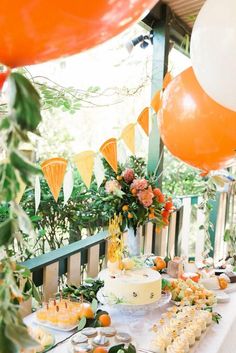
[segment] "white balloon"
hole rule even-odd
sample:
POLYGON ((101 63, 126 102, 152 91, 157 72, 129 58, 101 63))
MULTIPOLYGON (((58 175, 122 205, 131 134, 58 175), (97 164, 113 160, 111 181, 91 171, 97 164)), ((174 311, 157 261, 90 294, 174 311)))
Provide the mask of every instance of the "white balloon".
POLYGON ((205 92, 214 100, 225 107, 230 109, 236 112, 236 81, 235 77, 236 73, 236 0, 207 0, 200 11, 193 28, 191 40, 190 54, 193 68, 197 79, 205 92))

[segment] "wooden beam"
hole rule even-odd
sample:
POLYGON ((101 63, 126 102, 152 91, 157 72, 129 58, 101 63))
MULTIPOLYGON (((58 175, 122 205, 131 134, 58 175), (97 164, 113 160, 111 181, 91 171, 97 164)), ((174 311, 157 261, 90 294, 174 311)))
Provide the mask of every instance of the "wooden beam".
MULTIPOLYGON (((152 76, 152 98, 156 92, 162 88, 163 79, 168 69, 169 41, 169 32, 170 28, 169 19, 170 14, 168 6, 163 5, 162 10, 162 19, 156 23, 156 25, 153 29, 153 53, 152 76)), ((153 174, 156 170, 158 165, 157 175, 160 175, 163 169, 163 146, 158 129, 157 121, 157 117, 154 111, 151 115, 152 127, 149 138, 148 165, 148 173, 153 174)), ((159 185, 161 188, 162 181, 162 177, 159 180, 159 185)))

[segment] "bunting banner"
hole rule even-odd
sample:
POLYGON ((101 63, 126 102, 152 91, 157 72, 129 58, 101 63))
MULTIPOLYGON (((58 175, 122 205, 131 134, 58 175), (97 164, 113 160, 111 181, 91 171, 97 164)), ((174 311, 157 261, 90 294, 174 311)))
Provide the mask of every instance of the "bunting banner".
POLYGON ((116 174, 117 172, 118 167, 117 154, 117 140, 114 138, 112 138, 104 142, 100 148, 100 151, 106 160, 115 172, 116 174))
POLYGON ((122 132, 121 137, 125 143, 128 148, 129 148, 133 155, 134 153, 135 155, 135 125, 134 123, 130 123, 130 124, 126 126, 122 132))
POLYGON ((95 159, 94 166, 94 173, 98 188, 100 187, 105 177, 105 169, 101 159, 98 155, 95 159))
POLYGON ((148 137, 149 135, 149 108, 147 107, 143 109, 139 116, 137 120, 138 123, 142 128, 148 137))
POLYGON ((70 167, 69 167, 65 175, 63 183, 63 187, 64 203, 63 201, 64 206, 65 206, 69 199, 72 193, 74 184, 73 175, 73 169, 70 167))
MULTIPOLYGON (((162 89, 156 92, 152 98, 150 107, 146 107, 142 110, 137 119, 136 123, 130 123, 123 129, 121 135, 118 139, 114 138, 110 138, 101 145, 99 151, 114 171, 117 174, 118 162, 117 154, 119 154, 119 159, 124 165, 130 153, 135 154, 135 152, 142 144, 142 135, 141 128, 147 136, 149 136, 150 124, 149 113, 151 108, 157 113, 160 107, 161 99, 163 90, 168 86, 172 79, 172 75, 169 71, 164 77, 162 89)), ((70 167, 66 173, 67 161, 63 158, 52 158, 43 162, 41 165, 43 173, 55 200, 57 202, 60 191, 63 183, 64 205, 68 202, 73 190, 73 169, 70 167)), ((84 151, 73 157, 81 177, 86 186, 89 188, 91 183, 93 172, 98 186, 100 187, 105 177, 105 170, 101 159, 98 152, 90 151, 84 151)), ((37 212, 40 202, 40 196, 41 192, 39 176, 35 178, 35 212, 37 212)), ((22 183, 17 200, 20 200, 24 192, 22 183)))
POLYGON ((59 195, 63 182, 67 166, 67 161, 63 158, 52 158, 43 162, 41 165, 42 170, 45 178, 56 202, 57 202, 59 195))
POLYGON ((95 152, 93 151, 83 151, 75 156, 74 159, 75 162, 80 175, 83 181, 87 187, 88 189, 90 186, 93 173, 94 164, 95 156, 95 152))
POLYGON ((41 191, 40 180, 39 176, 36 176, 35 179, 35 192, 34 196, 35 200, 35 214, 37 213, 39 205, 40 205, 41 197, 41 191))

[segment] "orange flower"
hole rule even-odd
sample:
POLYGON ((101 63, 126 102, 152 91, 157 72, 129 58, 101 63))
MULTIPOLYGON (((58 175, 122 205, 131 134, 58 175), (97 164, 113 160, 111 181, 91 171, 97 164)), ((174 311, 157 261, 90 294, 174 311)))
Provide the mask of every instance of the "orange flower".
POLYGON ((173 202, 170 200, 166 202, 164 206, 165 210, 169 211, 172 210, 173 206, 173 202))
POLYGON ((133 217, 132 213, 128 213, 128 218, 130 219, 134 218, 133 217))
POLYGON ((162 215, 163 220, 164 219, 168 219, 169 215, 169 211, 165 209, 164 210, 163 209, 161 213, 162 215))
POLYGON ((161 191, 159 188, 155 188, 154 187, 153 192, 155 196, 158 196, 163 193, 161 191))
POLYGON ((164 203, 165 201, 165 196, 162 194, 161 194, 157 196, 157 199, 159 203, 164 203))
POLYGON ((129 206, 128 205, 124 205, 122 208, 122 211, 126 212, 127 210, 128 212, 129 206))
POLYGON ((154 196, 152 190, 152 189, 149 185, 148 189, 140 191, 139 190, 138 197, 138 198, 141 204, 145 207, 149 207, 152 203, 153 198, 154 196))

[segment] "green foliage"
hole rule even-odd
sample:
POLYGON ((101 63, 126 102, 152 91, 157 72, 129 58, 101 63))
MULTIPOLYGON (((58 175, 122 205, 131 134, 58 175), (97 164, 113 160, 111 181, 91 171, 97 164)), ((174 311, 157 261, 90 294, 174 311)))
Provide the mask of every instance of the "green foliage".
POLYGON ((130 343, 126 348, 124 344, 120 344, 112 347, 109 349, 108 353, 136 353, 136 349, 134 345, 130 343))
POLYGON ((134 179, 145 179, 148 185, 145 189, 147 191, 149 186, 152 192, 157 187, 158 183, 158 179, 155 177, 146 175, 146 171, 147 167, 144 159, 131 156, 125 165, 119 165, 117 174, 104 162, 106 173, 106 182, 103 183, 99 189, 93 204, 93 206, 97 208, 104 217, 107 222, 114 217, 114 214, 122 214, 123 221, 120 229, 123 231, 128 227, 132 227, 135 229, 140 225, 142 225, 148 221, 151 212, 153 213, 153 217, 151 220, 160 228, 164 226, 165 224, 161 213, 166 199, 160 203, 157 197, 153 197, 151 204, 146 208, 138 198, 138 189, 136 193, 132 193, 131 182, 126 182, 122 175, 126 168, 132 169, 134 173, 134 179), (110 191, 107 182, 111 181, 114 182, 118 185, 114 191, 110 191), (126 206, 126 209, 122 208, 126 206))
POLYGON ((10 75, 10 89, 14 92, 15 90, 15 96, 12 105, 12 114, 11 118, 14 119, 21 129, 34 132, 41 120, 40 105, 40 98, 38 93, 35 89, 33 85, 22 75, 19 73, 15 72, 10 75))
POLYGON ((79 286, 73 285, 68 285, 68 284, 63 288, 62 293, 63 297, 70 297, 70 298, 79 300, 82 296, 87 301, 91 302, 95 299, 98 292, 104 285, 104 282, 98 279, 99 280, 90 279, 92 278, 89 278, 85 279, 84 283, 79 286))
POLYGON ((202 177, 199 176, 199 171, 176 159, 167 151, 165 151, 164 161, 163 178, 163 192, 173 196, 172 197, 188 195, 198 195, 202 193, 205 183, 202 177))
MULTIPOLYGON (((29 186, 31 182, 31 175, 39 172, 38 168, 20 154, 19 149, 21 142, 29 142, 28 132, 36 132, 37 126, 41 120, 39 95, 31 84, 25 77, 18 73, 11 73, 9 81, 9 91, 11 94, 9 105, 9 114, 3 117, 1 123, 2 137, 6 154, 6 160, 0 166, 0 211, 2 211, 0 218, 0 246, 9 256, 11 243, 15 241, 20 243, 19 230, 29 234, 32 230, 30 221, 21 207, 14 201, 20 189, 20 179, 24 181, 29 186)), ((30 276, 26 269, 16 267, 15 263, 7 257, 0 260, 0 339, 1 343, 0 352, 5 353, 13 353, 18 352, 23 348, 28 348, 36 346, 38 344, 30 337, 19 313, 19 303, 23 300, 29 297, 29 293, 35 295, 38 299, 36 289, 29 278, 30 276), (28 286, 23 291, 19 288, 22 278, 28 286)))

